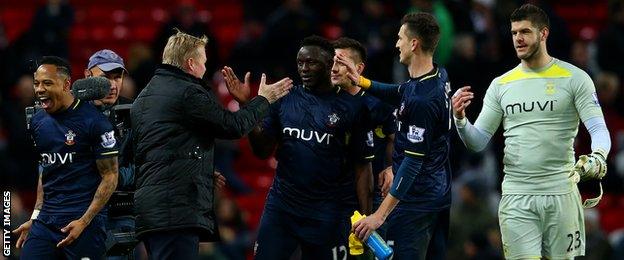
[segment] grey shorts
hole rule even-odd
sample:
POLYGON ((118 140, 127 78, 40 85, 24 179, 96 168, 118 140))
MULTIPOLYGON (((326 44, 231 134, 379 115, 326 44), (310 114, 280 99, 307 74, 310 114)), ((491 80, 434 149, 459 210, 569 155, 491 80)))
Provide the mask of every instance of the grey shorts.
POLYGON ((503 195, 499 207, 499 220, 505 258, 510 259, 527 258, 538 259, 545 257, 552 259, 572 258, 576 256, 583 256, 585 252, 585 237, 584 218, 580 194, 575 186, 573 191, 567 194, 559 195, 503 195))

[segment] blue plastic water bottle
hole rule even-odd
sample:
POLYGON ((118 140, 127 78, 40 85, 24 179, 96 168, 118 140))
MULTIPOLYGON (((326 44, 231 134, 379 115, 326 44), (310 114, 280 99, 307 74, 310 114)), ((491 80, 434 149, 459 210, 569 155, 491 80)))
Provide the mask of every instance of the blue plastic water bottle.
MULTIPOLYGON (((375 231, 373 231, 366 241, 365 240, 366 245, 370 248, 374 255, 380 260, 385 260, 389 258, 393 254, 393 250, 386 243, 380 235, 375 231)), ((352 224, 364 218, 365 216, 360 214, 358 211, 354 211, 354 213, 351 218, 352 224)))

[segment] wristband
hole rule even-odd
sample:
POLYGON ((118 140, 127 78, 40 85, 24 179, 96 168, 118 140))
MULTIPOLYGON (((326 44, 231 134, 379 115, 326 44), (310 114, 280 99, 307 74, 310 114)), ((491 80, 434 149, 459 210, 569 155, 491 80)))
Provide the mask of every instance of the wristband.
POLYGON ((465 127, 466 123, 467 125, 467 121, 466 117, 464 117, 460 119, 459 119, 456 117, 454 117, 455 124, 457 128, 461 128, 465 127))
POLYGON ((363 88, 365 89, 369 89, 370 88, 372 84, 371 80, 368 79, 360 75, 358 85, 363 88))
POLYGON ((30 219, 32 220, 37 219, 38 215, 39 215, 40 211, 39 209, 34 209, 30 219))

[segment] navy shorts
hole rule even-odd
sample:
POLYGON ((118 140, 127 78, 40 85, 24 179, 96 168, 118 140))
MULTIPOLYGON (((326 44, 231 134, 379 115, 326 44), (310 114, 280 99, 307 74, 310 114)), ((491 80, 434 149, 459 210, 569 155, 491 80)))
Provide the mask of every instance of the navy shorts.
POLYGON ((277 260, 290 258, 297 248, 301 249, 302 259, 344 259, 348 253, 348 236, 345 232, 349 225, 348 218, 338 218, 334 220, 320 220, 298 216, 283 210, 275 206, 266 205, 260 222, 257 241, 254 250, 255 259, 261 260, 266 259, 277 260))
POLYGON ((442 260, 446 258, 445 252, 448 239, 449 223, 449 216, 450 210, 446 209, 436 212, 419 212, 396 209, 390 214, 387 220, 387 244, 394 249, 393 259, 415 259, 442 260))
POLYGON ((105 225, 105 217, 96 216, 91 222, 83 231, 77 239, 67 246, 60 248, 56 246, 67 235, 59 230, 68 224, 72 219, 67 219, 56 222, 43 222, 39 220, 34 220, 28 236, 25 242, 22 250, 20 259, 80 259, 84 257, 91 259, 103 259, 105 254, 105 242, 106 238, 105 225))

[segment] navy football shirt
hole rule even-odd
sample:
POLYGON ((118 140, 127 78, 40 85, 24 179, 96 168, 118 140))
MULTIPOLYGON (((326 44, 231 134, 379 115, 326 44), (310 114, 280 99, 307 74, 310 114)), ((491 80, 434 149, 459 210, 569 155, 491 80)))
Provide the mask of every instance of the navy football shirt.
POLYGON ((401 97, 397 114, 397 130, 395 136, 395 144, 393 158, 393 170, 396 174, 405 156, 420 157, 423 161, 421 168, 412 185, 407 191, 406 195, 399 204, 398 208, 421 211, 432 211, 449 207, 451 200, 450 192, 451 180, 451 175, 449 159, 451 118, 451 102, 449 97, 450 85, 446 71, 442 68, 436 68, 431 72, 418 78, 413 78, 400 85, 399 90, 401 97))
POLYGON ((278 145, 276 156, 278 163, 274 180, 267 199, 267 205, 275 205, 287 211, 300 216, 326 220, 334 220, 342 215, 345 207, 341 203, 347 191, 343 188, 348 178, 352 178, 352 158, 366 160, 371 158, 370 149, 351 149, 359 144, 366 147, 367 132, 362 126, 362 116, 365 108, 361 100, 340 89, 326 93, 316 93, 302 86, 296 86, 291 89, 290 93, 271 106, 270 115, 263 120, 264 133, 277 137, 278 145))
MULTIPOLYGON (((33 117, 31 123, 33 137, 37 150, 40 154, 40 164, 42 168, 42 181, 44 193, 44 201, 39 217, 43 222, 53 216, 74 216, 78 218, 82 216, 89 206, 100 183, 101 177, 96 165, 96 159, 118 156, 117 144, 112 127, 107 118, 91 104, 75 99, 74 103, 65 111, 53 114, 49 114, 42 110, 38 110, 33 117)), ((105 209, 97 214, 105 215, 105 209)))

